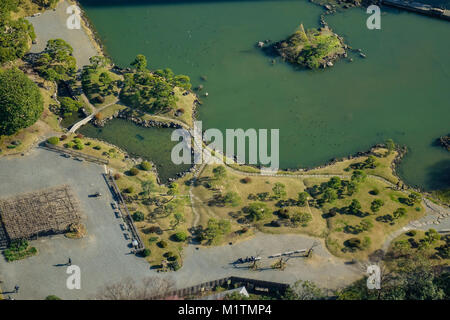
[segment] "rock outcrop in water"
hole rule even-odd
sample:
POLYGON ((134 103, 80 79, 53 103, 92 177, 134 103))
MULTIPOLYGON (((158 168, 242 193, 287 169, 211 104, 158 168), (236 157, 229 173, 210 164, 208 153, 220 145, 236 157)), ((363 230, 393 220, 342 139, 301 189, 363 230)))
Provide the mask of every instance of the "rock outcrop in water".
POLYGON ((316 29, 309 29, 306 32, 302 24, 288 39, 275 43, 273 46, 274 51, 278 53, 283 59, 293 64, 299 65, 313 69, 330 67, 333 66, 333 62, 342 57, 346 57, 348 46, 344 43, 343 39, 334 33, 327 27, 316 29))
POLYGON ((445 136, 441 136, 438 140, 441 146, 445 148, 446 148, 447 151, 450 151, 450 134, 449 134, 445 136))

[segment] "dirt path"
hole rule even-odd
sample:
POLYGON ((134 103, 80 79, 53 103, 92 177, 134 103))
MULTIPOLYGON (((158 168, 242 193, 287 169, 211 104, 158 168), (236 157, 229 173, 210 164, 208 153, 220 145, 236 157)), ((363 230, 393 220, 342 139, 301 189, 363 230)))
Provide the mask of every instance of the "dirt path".
POLYGON ((423 217, 417 220, 411 221, 405 226, 393 232, 387 236, 385 241, 381 249, 386 252, 394 239, 401 235, 403 233, 413 229, 422 230, 427 230, 432 228, 438 231, 445 231, 450 230, 450 209, 441 206, 434 203, 427 199, 423 199, 423 205, 427 214, 423 217))

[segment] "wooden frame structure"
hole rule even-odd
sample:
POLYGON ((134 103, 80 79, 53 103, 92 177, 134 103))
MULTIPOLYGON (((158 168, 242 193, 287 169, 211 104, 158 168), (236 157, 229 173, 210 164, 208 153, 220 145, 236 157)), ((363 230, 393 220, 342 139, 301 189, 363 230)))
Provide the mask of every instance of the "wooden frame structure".
POLYGON ((43 235, 64 233, 69 230, 70 225, 80 223, 81 218, 79 202, 72 189, 68 185, 65 185, 20 195, 5 199, 0 199, 0 220, 9 239, 9 240, 24 239, 28 239, 43 235))

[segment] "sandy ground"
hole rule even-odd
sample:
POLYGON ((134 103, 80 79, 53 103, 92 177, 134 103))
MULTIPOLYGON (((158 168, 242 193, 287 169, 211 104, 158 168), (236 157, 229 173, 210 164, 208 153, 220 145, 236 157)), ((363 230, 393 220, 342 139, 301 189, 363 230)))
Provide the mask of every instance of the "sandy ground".
POLYGON ((96 48, 83 27, 79 30, 71 30, 67 28, 66 22, 70 15, 65 12, 70 5, 67 1, 61 1, 58 5, 55 11, 51 10, 46 11, 37 17, 31 17, 27 18, 34 26, 37 38, 37 43, 32 46, 31 52, 36 53, 43 51, 48 40, 60 38, 68 42, 74 49, 73 54, 77 61, 78 68, 89 64, 89 58, 99 54, 96 48))
POLYGON ((129 243, 120 227, 122 220, 116 218, 110 205, 112 197, 102 176, 103 166, 64 158, 57 153, 38 148, 32 150, 27 157, 5 157, 0 160, 0 196, 5 197, 68 183, 72 186, 79 199, 84 213, 88 236, 78 240, 72 240, 61 236, 45 237, 32 241, 32 245, 39 249, 39 254, 24 260, 8 263, 0 256, 0 278, 3 282, 2 289, 5 297, 11 296, 15 299, 44 299, 47 295, 54 294, 64 299, 82 299, 93 298, 100 289, 106 285, 128 278, 139 280, 149 276, 172 277, 180 288, 232 275, 279 282, 292 283, 299 279, 312 280, 322 287, 335 288, 348 284, 362 276, 363 270, 354 265, 349 265, 331 255, 320 245, 316 247, 312 259, 297 257, 289 260, 285 271, 277 271, 269 268, 275 259, 264 259, 261 263, 261 271, 251 271, 245 268, 233 267, 232 262, 239 258, 259 254, 264 257, 281 252, 312 247, 314 238, 296 235, 273 235, 259 234, 255 238, 233 245, 198 249, 194 246, 188 246, 184 252, 184 265, 178 272, 166 273, 158 273, 150 269, 150 265, 143 259, 130 254, 129 243), (69 290, 66 286, 67 277, 65 264, 70 256, 73 263, 81 268, 81 290, 69 290), (88 195, 98 191, 104 195, 100 198, 89 198, 88 195), (21 286, 18 294, 12 293, 15 284, 21 286))

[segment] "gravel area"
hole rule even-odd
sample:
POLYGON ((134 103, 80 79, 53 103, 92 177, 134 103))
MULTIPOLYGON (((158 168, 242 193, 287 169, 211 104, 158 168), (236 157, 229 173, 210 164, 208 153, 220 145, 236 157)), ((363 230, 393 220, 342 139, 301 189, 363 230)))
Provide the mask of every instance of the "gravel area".
POLYGON ((299 279, 310 280, 325 288, 335 288, 348 284, 362 276, 364 270, 356 265, 351 265, 330 255, 321 244, 315 247, 313 257, 309 259, 298 257, 289 259, 285 271, 271 270, 270 266, 276 259, 263 259, 260 264, 262 270, 254 271, 233 266, 232 262, 239 258, 259 254, 263 257, 287 251, 310 248, 315 241, 313 238, 297 235, 278 235, 260 234, 252 239, 235 244, 211 248, 188 246, 184 251, 184 265, 179 271, 170 273, 158 273, 151 269, 149 264, 143 259, 130 254, 129 243, 120 227, 122 220, 116 218, 111 207, 112 197, 103 178, 104 167, 96 164, 67 159, 54 152, 38 148, 23 157, 5 157, 0 159, 0 196, 5 197, 64 184, 70 184, 80 201, 88 234, 85 238, 76 240, 68 239, 61 235, 41 238, 30 243, 39 250, 39 254, 24 260, 8 263, 0 255, 0 279, 5 297, 10 296, 15 299, 44 299, 47 295, 54 294, 64 299, 83 299, 92 298, 104 286, 128 278, 132 278, 138 281, 150 276, 172 277, 180 288, 232 275, 279 282, 292 283, 299 279), (74 265, 81 267, 81 290, 70 290, 66 288, 67 273, 67 261, 70 256, 74 265), (103 196, 99 198, 88 197, 95 192, 101 192, 103 196), (12 293, 14 285, 20 285, 19 294, 12 293))
POLYGON ((357 264, 352 265, 331 255, 323 246, 321 242, 316 239, 301 235, 273 235, 260 233, 252 239, 235 244, 208 248, 201 247, 198 251, 195 246, 189 246, 185 251, 184 267, 176 273, 178 283, 181 288, 194 284, 221 278, 231 275, 285 283, 293 283, 298 280, 309 280, 324 288, 335 289, 347 285, 363 276, 364 270, 357 264), (284 271, 272 269, 271 265, 280 259, 267 257, 284 252, 310 248, 316 243, 313 254, 311 258, 305 258, 298 254, 293 256, 287 261, 287 265, 284 271), (249 270, 246 265, 232 264, 239 258, 258 255, 262 258, 258 264, 259 271, 249 270))
POLYGON ((48 40, 60 38, 66 41, 72 46, 74 50, 73 54, 77 61, 78 69, 89 64, 89 58, 98 54, 96 49, 83 28, 79 30, 71 30, 67 28, 66 22, 70 15, 65 12, 70 5, 67 1, 63 1, 58 4, 55 10, 48 10, 36 17, 28 17, 27 19, 33 24, 37 37, 36 44, 32 45, 31 52, 38 53, 44 50, 48 40))
POLYGON ((68 239, 61 235, 49 237, 43 237, 31 242, 39 251, 38 255, 24 260, 7 263, 1 255, 0 260, 0 276, 3 292, 10 292, 16 284, 20 287, 19 293, 10 295, 16 299, 44 299, 47 295, 54 294, 66 299, 85 298, 95 294, 99 288, 110 282, 114 282, 129 276, 139 279, 147 276, 150 272, 148 263, 142 259, 130 254, 129 241, 125 239, 124 234, 120 227, 121 219, 117 219, 111 206, 112 197, 102 175, 104 167, 86 161, 82 162, 72 159, 66 159, 57 153, 41 149, 35 149, 26 157, 10 157, 0 159, 0 196, 5 197, 69 183, 79 199, 88 233, 85 238, 76 240, 68 239), (62 265, 67 263, 69 256, 73 263, 81 268, 81 290, 70 290, 66 289, 67 267, 62 265), (98 198, 88 197, 96 192, 100 192, 103 196, 98 198))

